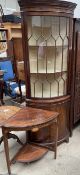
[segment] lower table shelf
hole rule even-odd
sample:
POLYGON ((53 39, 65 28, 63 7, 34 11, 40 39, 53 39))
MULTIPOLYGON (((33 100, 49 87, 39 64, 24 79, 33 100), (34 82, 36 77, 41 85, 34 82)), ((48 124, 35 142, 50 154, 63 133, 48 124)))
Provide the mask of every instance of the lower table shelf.
POLYGON ((17 161, 18 162, 29 163, 37 160, 43 157, 48 151, 48 149, 33 145, 29 144, 25 145, 24 145, 15 156, 11 162, 17 161))

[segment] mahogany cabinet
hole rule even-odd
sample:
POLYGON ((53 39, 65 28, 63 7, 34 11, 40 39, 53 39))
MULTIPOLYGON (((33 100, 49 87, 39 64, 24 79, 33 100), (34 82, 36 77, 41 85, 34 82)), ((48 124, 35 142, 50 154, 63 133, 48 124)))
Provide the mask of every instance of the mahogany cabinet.
MULTIPOLYGON (((64 140, 68 140, 71 129, 71 95, 72 69, 72 45, 73 23, 73 16, 76 5, 75 3, 68 2, 62 1, 56 0, 58 1, 52 0, 37 0, 33 1, 29 0, 18 0, 20 7, 22 19, 22 37, 23 47, 24 67, 25 71, 26 91, 26 105, 34 107, 52 110, 60 112, 59 121, 59 131, 58 142, 62 142, 64 140)), ((38 141, 46 139, 50 137, 50 132, 51 128, 44 128, 46 129, 40 130, 36 133, 31 132, 30 137, 38 141)), ((55 134, 55 129, 51 131, 55 134)))
POLYGON ((74 86, 73 91, 74 96, 73 94, 74 101, 73 99, 74 102, 73 107, 74 105, 73 110, 74 110, 73 113, 73 124, 74 124, 80 120, 80 19, 78 19, 74 18, 74 23, 73 27, 74 31, 73 33, 74 33, 73 37, 74 35, 73 46, 73 50, 74 48, 73 53, 74 62, 73 77, 73 88, 74 86))

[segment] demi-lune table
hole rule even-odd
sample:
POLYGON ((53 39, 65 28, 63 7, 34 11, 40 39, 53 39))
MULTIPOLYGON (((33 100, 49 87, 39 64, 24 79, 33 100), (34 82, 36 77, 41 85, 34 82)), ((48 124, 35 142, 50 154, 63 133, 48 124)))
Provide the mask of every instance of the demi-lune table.
POLYGON ((32 156, 34 157, 36 157, 36 154, 39 154, 38 149, 41 151, 45 153, 45 151, 49 149, 53 151, 54 151, 55 154, 54 155, 56 159, 57 150, 57 146, 58 130, 58 121, 59 113, 51 111, 45 110, 34 108, 29 107, 25 107, 25 108, 19 110, 16 114, 11 117, 3 124, 2 129, 3 136, 4 140, 4 145, 6 158, 8 171, 9 175, 11 175, 11 171, 10 167, 11 163, 13 163, 15 161, 23 162, 27 162, 29 154, 28 150, 32 149, 33 147, 33 153, 35 148, 36 150, 35 154, 34 154, 30 157, 32 158, 32 156), (54 141, 48 142, 50 143, 46 142, 41 144, 42 143, 30 143, 28 139, 27 138, 27 142, 24 145, 14 157, 10 161, 9 152, 8 141, 7 134, 12 131, 29 131, 33 129, 40 128, 48 126, 48 125, 55 126, 55 137, 54 141), (54 150, 53 148, 54 146, 54 150))

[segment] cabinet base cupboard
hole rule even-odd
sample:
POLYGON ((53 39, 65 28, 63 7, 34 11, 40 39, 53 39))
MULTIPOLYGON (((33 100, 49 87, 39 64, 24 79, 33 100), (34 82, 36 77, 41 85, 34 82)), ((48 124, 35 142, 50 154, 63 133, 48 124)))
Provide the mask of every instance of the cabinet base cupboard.
MULTIPOLYGON (((59 143, 63 141, 68 141, 71 130, 71 117, 72 119, 71 110, 71 89, 73 61, 71 55, 72 57, 72 50, 73 18, 74 10, 77 4, 69 2, 56 0, 34 0, 36 1, 28 0, 18 0, 20 7, 22 19, 22 36, 23 48, 24 68, 25 72, 26 92, 26 105, 39 108, 51 110, 56 111, 60 113, 59 120, 59 132, 58 141, 59 143)), ((36 132, 30 132, 29 134, 30 140, 35 140, 38 142, 43 141, 46 139, 51 139, 51 131, 54 135, 56 130, 52 127, 47 127, 36 132)))

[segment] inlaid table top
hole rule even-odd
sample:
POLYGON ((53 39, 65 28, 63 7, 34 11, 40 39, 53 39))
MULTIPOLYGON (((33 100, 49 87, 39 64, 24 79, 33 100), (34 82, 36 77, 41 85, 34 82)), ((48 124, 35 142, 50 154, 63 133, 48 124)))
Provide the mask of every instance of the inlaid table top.
POLYGON ((4 127, 13 128, 17 128, 15 129, 20 128, 20 129, 22 128, 26 128, 30 129, 35 126, 35 127, 40 125, 47 124, 47 123, 52 121, 58 117, 59 115, 59 113, 52 111, 45 110, 34 108, 29 107, 25 107, 25 108, 20 109, 18 112, 11 117, 4 123, 4 127))
POLYGON ((17 113, 15 112, 18 112, 21 108, 14 106, 0 106, 0 125, 1 127, 3 123, 9 118, 15 114, 17 113))

